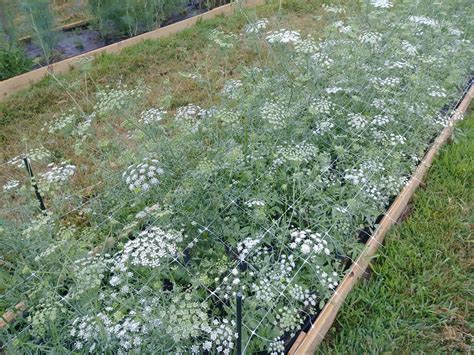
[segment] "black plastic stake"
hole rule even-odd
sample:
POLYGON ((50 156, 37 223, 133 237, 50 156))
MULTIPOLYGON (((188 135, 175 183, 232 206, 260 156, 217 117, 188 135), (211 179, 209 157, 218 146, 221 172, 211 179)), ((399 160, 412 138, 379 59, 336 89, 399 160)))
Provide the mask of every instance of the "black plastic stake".
POLYGON ((236 307, 237 325, 236 323, 237 329, 237 334, 238 334, 236 350, 237 355, 242 355, 242 293, 239 291, 236 296, 236 307))
POLYGON ((32 168, 29 162, 28 158, 24 157, 23 160, 29 176, 33 187, 34 187, 36 198, 38 199, 41 211, 46 211, 46 207, 45 207, 43 199, 41 195, 33 173, 32 168))

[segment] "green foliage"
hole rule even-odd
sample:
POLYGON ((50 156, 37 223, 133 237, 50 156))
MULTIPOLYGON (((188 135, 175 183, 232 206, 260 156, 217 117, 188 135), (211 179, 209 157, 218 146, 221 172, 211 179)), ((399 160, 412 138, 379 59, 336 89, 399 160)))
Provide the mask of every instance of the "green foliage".
MULTIPOLYGON (((3 306, 27 298, 32 318, 19 320, 14 326, 0 332, 0 339, 9 353, 52 351, 105 353, 128 352, 152 353, 231 352, 234 348, 235 292, 244 291, 244 344, 248 354, 266 349, 279 354, 292 333, 329 298, 344 272, 340 256, 354 259, 363 245, 358 240, 361 229, 373 225, 405 183, 436 134, 449 122, 449 108, 457 98, 472 59, 472 46, 462 38, 469 37, 469 18, 456 15, 468 0, 453 4, 418 0, 389 9, 361 5, 366 15, 362 17, 345 7, 326 7, 316 10, 328 27, 313 26, 319 19, 312 14, 279 12, 245 23, 228 17, 200 25, 165 40, 147 42, 116 55, 103 56, 64 77, 52 77, 22 95, 26 106, 16 105, 19 95, 6 105, 5 122, 21 116, 26 124, 43 120, 39 141, 47 143, 51 154, 31 149, 16 152, 4 166, 18 181, 9 180, 3 185, 8 219, 13 226, 2 235, 2 253, 13 266, 18 287, 8 287, 3 306), (34 160, 38 182, 50 214, 40 216, 34 196, 17 171, 20 152, 34 160)), ((247 12, 239 18, 253 18, 247 12)))
POLYGON ((34 42, 40 46, 43 52, 45 61, 48 63, 53 59, 55 46, 57 41, 57 37, 55 31, 55 18, 49 0, 23 0, 22 7, 27 20, 28 26, 33 34, 32 37, 34 42))
POLYGON ((474 114, 470 114, 456 129, 454 143, 444 148, 439 157, 434 161, 423 190, 416 193, 408 218, 387 235, 385 244, 376 260, 372 265, 373 271, 370 280, 363 282, 356 287, 345 302, 336 320, 336 325, 328 335, 318 354, 347 353, 399 353, 401 349, 403 353, 469 353, 471 344, 469 339, 472 335, 472 312, 468 301, 472 298, 473 271, 469 259, 469 249, 472 242, 472 225, 474 213, 474 114))
POLYGON ((95 22, 103 37, 120 36, 134 36, 140 33, 151 30, 156 28, 171 15, 176 12, 184 9, 188 2, 184 0, 105 0, 89 0, 88 3, 90 10, 95 16, 95 22))
POLYGON ((0 47, 0 80, 4 80, 17 75, 21 74, 30 70, 32 66, 32 62, 26 55, 24 51, 21 47, 13 47, 0 47))

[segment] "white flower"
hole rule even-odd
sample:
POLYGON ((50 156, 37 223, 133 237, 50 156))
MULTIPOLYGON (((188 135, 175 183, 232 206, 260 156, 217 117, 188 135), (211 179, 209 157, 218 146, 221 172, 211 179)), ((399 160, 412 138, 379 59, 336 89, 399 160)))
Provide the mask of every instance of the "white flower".
POLYGON ((363 116, 361 114, 357 114, 351 113, 348 116, 348 124, 351 128, 356 129, 363 129, 368 123, 367 119, 363 116))
POLYGON ((268 32, 266 38, 268 42, 273 44, 276 43, 286 44, 291 43, 299 42, 301 38, 300 32, 296 31, 288 30, 284 29, 280 29, 280 30, 268 32))
POLYGON ((7 161, 7 163, 14 166, 18 168, 25 168, 25 164, 24 163, 23 158, 28 158, 29 162, 42 161, 51 157, 51 152, 49 152, 46 148, 42 147, 38 148, 35 148, 28 151, 24 154, 19 155, 7 161))
POLYGON ((144 124, 149 124, 158 122, 162 120, 165 116, 167 112, 164 109, 160 108, 152 108, 141 112, 139 122, 143 123, 144 124))
POLYGON ((187 121, 196 119, 199 115, 202 109, 198 106, 193 104, 188 104, 188 105, 181 107, 176 110, 175 119, 179 121, 187 121))
POLYGON ((428 17, 422 16, 410 16, 409 19, 416 24, 420 25, 424 25, 426 26, 435 28, 439 26, 439 25, 438 21, 435 20, 428 17))
POLYGON ((130 191, 148 191, 152 186, 156 186, 160 183, 159 176, 164 174, 164 171, 158 165, 159 161, 155 159, 150 159, 146 158, 141 163, 134 165, 130 165, 122 175, 123 179, 127 185, 130 191))
POLYGON ((360 42, 364 44, 376 45, 377 44, 382 40, 382 36, 380 33, 372 32, 364 32, 359 38, 360 42))
POLYGON ((178 246, 184 239, 183 233, 172 230, 165 231, 157 227, 152 227, 140 233, 136 239, 128 241, 123 248, 120 259, 122 264, 130 263, 131 265, 155 268, 160 266, 163 260, 175 258, 178 254, 178 246))
POLYGON ((343 88, 337 87, 333 87, 329 88, 326 88, 325 91, 329 94, 334 94, 344 90, 343 88))
POLYGON ((262 118, 275 128, 283 128, 286 124, 286 114, 285 107, 280 104, 276 102, 271 101, 269 102, 265 102, 260 111, 262 118))
POLYGON ((10 180, 5 184, 3 186, 3 190, 5 191, 9 191, 17 188, 20 184, 21 183, 17 180, 10 180))
POLYGON ((249 34, 250 33, 259 33, 263 31, 261 30, 265 30, 269 22, 268 19, 264 18, 262 18, 253 23, 251 23, 245 26, 244 28, 244 32, 249 34))
POLYGON ((222 96, 227 97, 225 98, 233 99, 235 100, 239 98, 242 92, 242 88, 243 84, 241 80, 239 80, 231 79, 226 82, 222 90, 222 96))
POLYGON ((377 7, 375 8, 380 8, 387 9, 393 7, 393 5, 390 0, 371 0, 370 2, 372 6, 377 7))
POLYGON ((49 170, 44 173, 39 174, 41 180, 44 182, 49 184, 62 183, 66 182, 76 171, 76 166, 69 164, 66 162, 62 162, 58 165, 52 163, 48 165, 49 170))
POLYGON ((324 10, 328 13, 339 14, 345 13, 347 11, 341 6, 332 6, 325 4, 322 5, 322 6, 324 10))

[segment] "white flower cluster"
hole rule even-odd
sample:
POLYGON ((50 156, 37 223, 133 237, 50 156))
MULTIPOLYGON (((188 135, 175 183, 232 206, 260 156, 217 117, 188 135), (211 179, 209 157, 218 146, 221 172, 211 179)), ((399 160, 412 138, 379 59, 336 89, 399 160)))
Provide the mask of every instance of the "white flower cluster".
POLYGON ((102 114, 114 111, 119 111, 127 108, 128 105, 135 100, 141 99, 148 91, 149 93, 149 88, 142 84, 137 85, 135 88, 129 89, 127 85, 119 84, 117 88, 111 88, 110 86, 106 86, 105 90, 99 90, 96 94, 96 98, 97 100, 94 106, 94 110, 100 114, 102 114))
POLYGON ((17 180, 9 180, 8 182, 3 185, 3 189, 5 192, 8 191, 15 189, 20 185, 20 182, 17 180))
POLYGON ((335 126, 334 121, 333 123, 331 119, 327 119, 316 123, 314 128, 312 132, 316 135, 322 135, 326 133, 331 131, 334 127, 335 126))
POLYGON ((377 8, 389 9, 389 8, 393 7, 393 5, 391 1, 389 0, 370 0, 371 5, 377 8))
POLYGON ((447 97, 447 94, 445 89, 441 87, 437 86, 432 86, 428 88, 429 96, 437 98, 443 98, 447 97))
POLYGON ((339 282, 338 279, 338 275, 336 272, 332 272, 331 276, 324 271, 323 271, 319 265, 318 265, 314 268, 316 268, 316 274, 318 275, 320 283, 324 286, 331 290, 334 290, 337 286, 339 282))
POLYGON ((326 97, 319 97, 321 98, 317 98, 313 99, 308 108, 308 111, 312 114, 323 114, 328 115, 330 114, 334 111, 335 107, 334 103, 332 102, 330 98, 326 97))
POLYGON ((392 88, 395 87, 400 84, 401 81, 400 78, 396 77, 390 77, 384 78, 374 77, 370 79, 370 82, 377 85, 381 87, 388 87, 392 88))
POLYGON ((260 19, 258 19, 258 20, 252 23, 247 24, 244 28, 244 32, 248 34, 253 33, 259 33, 266 29, 269 23, 268 19, 264 18, 260 19))
POLYGON ((313 38, 309 37, 308 38, 300 40, 295 43, 294 48, 295 52, 303 54, 311 54, 315 53, 319 50, 319 46, 317 42, 315 42, 313 38))
POLYGON ((297 308, 293 307, 284 306, 278 309, 275 318, 274 325, 278 326, 281 329, 286 332, 292 332, 299 327, 302 322, 302 318, 297 308))
POLYGON ((374 32, 364 32, 359 38, 360 42, 364 44, 375 45, 379 43, 382 39, 382 35, 380 33, 374 32))
POLYGON ((249 200, 244 203, 245 205, 246 206, 250 208, 255 207, 264 207, 265 205, 265 201, 254 199, 250 199, 252 200, 249 200))
POLYGON ((269 101, 264 104, 260 109, 260 113, 263 119, 271 125, 276 128, 283 128, 286 124, 286 116, 285 107, 279 103, 273 101, 269 101))
POLYGON ((287 162, 307 163, 314 159, 318 152, 318 148, 312 144, 303 142, 293 146, 281 147, 277 147, 277 154, 278 158, 274 162, 275 165, 281 165, 287 162))
POLYGON ((406 143, 406 139, 404 136, 397 134, 390 133, 388 137, 388 141, 389 145, 393 146, 402 145, 406 143))
POLYGON ((180 107, 176 110, 175 119, 179 121, 188 121, 193 120, 199 117, 200 115, 202 110, 199 106, 192 104, 188 104, 188 105, 180 107))
POLYGON ((266 38, 267 41, 272 44, 280 43, 281 44, 285 44, 299 42, 301 39, 301 34, 297 31, 290 30, 284 29, 280 29, 280 30, 268 32, 266 38))
POLYGON ((269 348, 268 350, 270 355, 284 355, 285 353, 285 341, 279 338, 276 338, 272 340, 273 341, 269 344, 269 348))
POLYGON ((34 307, 31 318, 32 334, 36 337, 41 339, 41 338, 45 337, 50 328, 50 324, 57 322, 61 314, 66 312, 66 308, 58 302, 51 302, 49 299, 48 302, 43 302, 34 307))
POLYGON ((242 88, 243 84, 241 80, 240 80, 233 79, 229 80, 225 83, 221 93, 224 97, 235 100, 237 99, 241 96, 242 92, 242 88))
POLYGON ((405 40, 403 40, 401 44, 402 49, 410 56, 416 56, 418 53, 417 47, 413 45, 409 42, 405 40))
MULTIPOLYGON (((221 298, 222 297, 227 300, 231 297, 235 297, 237 293, 240 289, 245 290, 247 285, 240 285, 241 283, 239 270, 237 268, 233 268, 230 274, 224 277, 221 284, 217 287, 213 293, 218 294, 222 294, 221 298)), ((219 282, 219 278, 217 278, 213 281, 219 282)))
POLYGON ((311 59, 317 64, 323 67, 329 68, 334 62, 334 60, 329 57, 326 53, 321 52, 317 52, 311 56, 311 59))
POLYGON ((289 293, 291 297, 295 300, 300 302, 306 307, 315 307, 317 303, 317 298, 316 294, 311 293, 311 292, 308 288, 304 289, 301 285, 293 285, 292 286, 289 290, 289 293))
POLYGON ((340 33, 347 34, 352 32, 352 27, 348 25, 346 26, 344 22, 342 21, 337 21, 333 24, 334 26, 334 27, 338 29, 340 33))
MULTIPOLYGON (((208 323, 207 306, 205 303, 200 303, 193 299, 192 295, 187 292, 184 294, 176 295, 173 299, 167 310, 160 312, 160 316, 165 324, 165 332, 177 343, 201 336, 205 334, 209 334, 212 330, 208 323)), ((205 349, 211 349, 213 344, 211 341, 204 343, 205 349)))
POLYGON ((68 296, 72 298, 82 295, 83 293, 100 287, 101 283, 104 278, 106 270, 106 263, 100 255, 97 256, 89 255, 85 257, 77 260, 73 263, 74 279, 75 283, 73 287, 72 287, 68 296))
POLYGON ((290 244, 290 248, 294 250, 295 249, 299 248, 303 255, 307 255, 313 253, 316 255, 323 252, 327 255, 329 255, 330 251, 327 246, 328 244, 326 240, 318 233, 314 233, 308 229, 302 230, 296 229, 291 232, 292 241, 290 244))
POLYGON ((144 124, 149 124, 159 122, 164 118, 167 113, 163 108, 152 108, 141 112, 139 122, 143 123, 144 124))
POLYGON ((35 148, 28 151, 27 153, 19 155, 7 161, 7 163, 14 166, 18 168, 24 168, 25 166, 23 159, 24 158, 28 158, 30 162, 42 161, 46 159, 51 157, 51 153, 45 148, 43 147, 39 147, 41 148, 35 148))
MULTIPOLYGON (((444 127, 447 127, 451 125, 452 124, 451 119, 451 114, 449 113, 447 114, 439 114, 433 117, 430 114, 427 118, 427 120, 433 123, 433 125, 440 125, 444 127)), ((453 119, 456 120, 456 118, 453 119)))
POLYGON ((62 162, 58 165, 52 163, 48 165, 49 170, 44 173, 39 174, 41 180, 45 182, 50 184, 61 183, 68 181, 71 176, 73 176, 76 170, 76 166, 69 164, 66 162, 62 162))
MULTIPOLYGON (((284 254, 280 256, 279 262, 275 264, 273 269, 264 273, 257 278, 256 282, 252 283, 251 288, 257 299, 264 302, 271 302, 282 292, 286 289, 288 284, 291 282, 292 274, 296 266, 294 254, 286 255, 284 254)), ((251 265, 258 265, 261 260, 269 253, 268 248, 264 247, 261 247, 251 256, 251 265)), ((251 276, 255 273, 250 272, 251 276)))
POLYGON ((232 109, 222 108, 218 109, 217 110, 217 111, 213 113, 213 117, 225 123, 230 124, 234 124, 238 122, 239 122, 240 116, 239 112, 236 111, 232 109))
POLYGON ((349 113, 348 116, 348 124, 351 128, 359 130, 359 129, 363 129, 368 123, 367 119, 362 115, 360 114, 349 113))
POLYGON ((214 30, 211 30, 208 36, 209 40, 213 41, 215 43, 222 49, 226 49, 231 48, 234 46, 234 42, 236 38, 235 34, 231 34, 225 33, 216 29, 212 29, 214 30))
POLYGON ((384 171, 385 169, 382 163, 370 160, 361 164, 360 168, 354 168, 346 171, 344 178, 349 181, 354 185, 365 184, 369 181, 369 177, 373 174, 379 173, 384 171))
POLYGON ((88 131, 92 124, 92 122, 96 117, 97 114, 94 111, 93 113, 84 115, 83 119, 79 121, 79 122, 73 133, 75 135, 82 138, 86 137, 88 131))
POLYGON ((330 87, 325 89, 326 93, 331 94, 335 94, 339 92, 344 91, 344 89, 340 87, 330 87))
POLYGON ((165 231, 158 227, 150 227, 150 228, 140 233, 136 239, 128 241, 125 245, 121 254, 121 263, 125 265, 128 263, 135 266, 155 268, 159 267, 164 260, 177 257, 179 252, 177 245, 184 240, 182 232, 171 230, 165 231))
POLYGON ((332 6, 325 4, 322 5, 322 6, 324 10, 328 13, 338 14, 342 14, 346 12, 346 10, 341 6, 332 6))
POLYGON ((43 259, 48 257, 48 256, 53 254, 60 248, 64 245, 66 241, 64 240, 62 240, 58 242, 49 246, 47 249, 35 257, 34 260, 37 262, 42 261, 43 259))
POLYGON ((418 25, 424 25, 426 26, 435 28, 439 26, 439 25, 438 21, 435 20, 428 17, 422 16, 411 16, 410 15, 409 20, 418 25))
POLYGON ((70 335, 77 340, 74 345, 75 350, 82 350, 88 348, 89 353, 93 353, 100 351, 96 348, 97 334, 104 334, 109 341, 105 348, 112 347, 114 343, 118 343, 120 347, 117 353, 124 354, 139 350, 143 342, 143 335, 149 334, 150 328, 153 328, 153 324, 146 325, 135 319, 136 315, 136 311, 130 311, 128 315, 115 324, 109 316, 103 313, 99 313, 95 316, 84 316, 76 318, 73 322, 70 331, 70 335))
POLYGON ((394 120, 393 118, 386 115, 376 115, 373 117, 372 124, 373 124, 377 126, 382 126, 387 124, 393 121, 394 120))
POLYGON ((66 128, 71 126, 76 120, 77 119, 77 115, 75 111, 73 110, 69 110, 68 112, 61 114, 61 116, 55 120, 49 123, 45 123, 42 129, 42 131, 47 130, 50 134, 56 133, 66 128))
POLYGON ((243 261, 261 241, 261 238, 251 238, 249 237, 244 240, 243 241, 238 243, 237 248, 238 254, 239 252, 238 258, 243 261))
POLYGON ((145 159, 140 163, 135 165, 135 164, 130 165, 122 175, 122 177, 128 186, 130 191, 148 191, 152 187, 157 185, 160 183, 159 176, 165 174, 162 168, 158 167, 159 161, 155 159, 145 159))
POLYGON ((234 347, 234 343, 238 336, 235 332, 236 325, 234 320, 228 321, 225 317, 222 321, 215 319, 212 322, 212 329, 209 333, 209 337, 212 344, 209 344, 209 341, 204 343, 203 349, 209 351, 214 347, 218 354, 222 354, 227 355, 231 354, 234 347))
POLYGON ((270 278, 266 277, 262 277, 257 280, 257 283, 253 283, 251 286, 253 292, 254 292, 256 299, 267 303, 272 301, 276 296, 276 288, 272 285, 272 281, 270 278))
POLYGON ((393 61, 393 62, 386 60, 384 63, 385 66, 389 69, 403 69, 407 68, 412 69, 414 68, 413 65, 406 61, 401 60, 397 61, 393 61))
POLYGON ((149 207, 145 207, 145 209, 137 213, 135 216, 136 219, 143 219, 151 215, 160 210, 160 204, 158 203, 155 204, 149 207))
MULTIPOLYGON (((97 322, 95 317, 89 316, 82 316, 73 320, 69 335, 76 339, 74 346, 75 350, 80 350, 84 347, 85 343, 92 341, 97 335, 101 333, 102 328, 97 322)), ((95 347, 91 349, 94 351, 95 347)))
POLYGON ((459 37, 462 35, 463 35, 464 32, 458 29, 454 28, 448 28, 448 32, 449 34, 454 36, 459 37))

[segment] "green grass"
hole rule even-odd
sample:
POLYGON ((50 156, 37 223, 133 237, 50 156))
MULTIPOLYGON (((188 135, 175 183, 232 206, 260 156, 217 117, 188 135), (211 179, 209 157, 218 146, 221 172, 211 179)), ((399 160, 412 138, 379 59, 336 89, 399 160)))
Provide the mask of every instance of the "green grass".
POLYGON ((408 218, 386 235, 386 242, 373 264, 373 271, 370 278, 358 284, 346 301, 320 350, 321 353, 434 353, 471 352, 473 336, 473 299, 472 247, 474 223, 474 115, 473 113, 458 125, 454 144, 445 147, 435 162, 423 187, 415 195, 408 218))

